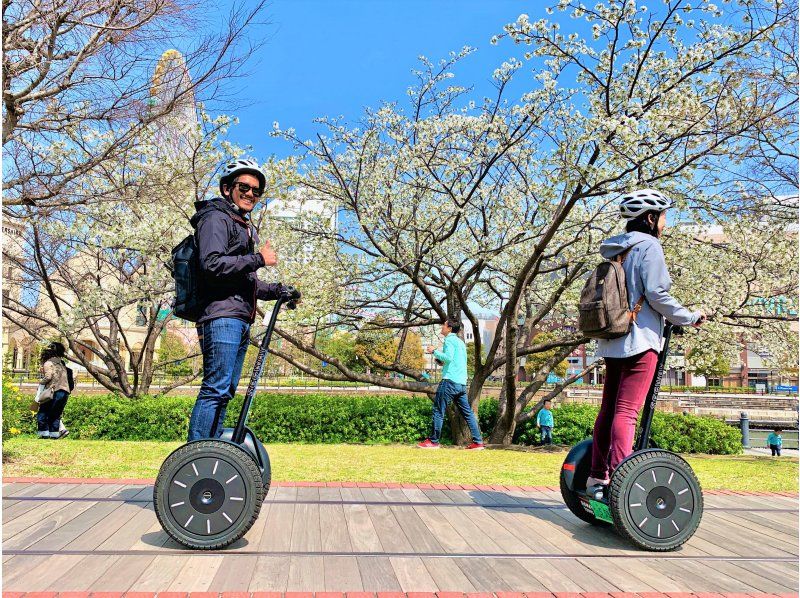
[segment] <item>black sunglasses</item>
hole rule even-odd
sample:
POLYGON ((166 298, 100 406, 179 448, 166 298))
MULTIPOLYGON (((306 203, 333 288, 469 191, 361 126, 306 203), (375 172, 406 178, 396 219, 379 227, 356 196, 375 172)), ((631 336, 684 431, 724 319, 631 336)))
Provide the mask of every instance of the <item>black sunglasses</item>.
POLYGON ((258 187, 254 187, 250 185, 240 182, 235 182, 234 184, 238 189, 240 193, 244 195, 252 191, 254 197, 259 198, 263 192, 258 187))

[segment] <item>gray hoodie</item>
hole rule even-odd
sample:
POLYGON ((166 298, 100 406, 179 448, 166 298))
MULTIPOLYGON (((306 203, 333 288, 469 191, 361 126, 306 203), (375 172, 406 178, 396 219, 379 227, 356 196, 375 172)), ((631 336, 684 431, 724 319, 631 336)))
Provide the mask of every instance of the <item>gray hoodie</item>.
POLYGON ((633 247, 622 264, 625 272, 629 304, 632 308, 643 295, 645 300, 639 313, 628 334, 620 338, 607 340, 598 340, 598 356, 612 358, 623 358, 637 355, 651 349, 661 352, 664 318, 677 326, 687 326, 695 323, 700 318, 700 312, 690 312, 668 293, 673 283, 667 271, 663 249, 657 238, 641 232, 633 232, 617 235, 608 239, 601 244, 600 253, 604 259, 610 259, 619 254, 629 247, 633 247))

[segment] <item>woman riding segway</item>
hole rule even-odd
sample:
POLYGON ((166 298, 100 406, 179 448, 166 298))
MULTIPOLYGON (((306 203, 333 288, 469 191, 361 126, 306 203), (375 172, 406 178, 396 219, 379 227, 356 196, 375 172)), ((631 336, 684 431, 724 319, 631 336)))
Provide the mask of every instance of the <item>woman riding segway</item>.
POLYGON ((600 251, 603 258, 612 259, 627 251, 622 263, 625 274, 629 304, 641 306, 626 335, 618 338, 598 341, 597 355, 605 358, 606 370, 601 407, 594 426, 591 467, 586 485, 589 492, 601 490, 609 484, 609 475, 632 451, 636 423, 655 373, 657 359, 662 347, 663 317, 675 326, 700 325, 706 320, 703 311, 690 312, 668 293, 672 284, 667 270, 663 250, 659 241, 666 224, 666 210, 673 206, 671 201, 658 191, 643 188, 623 196, 620 205, 621 217, 627 221, 625 233, 609 238, 601 244, 600 251))
POLYGON ((659 239, 665 225, 665 213, 672 203, 656 190, 644 189, 623 195, 620 208, 622 216, 627 222, 626 233, 607 239, 599 249, 606 260, 588 278, 581 295, 579 327, 586 336, 598 339, 598 355, 605 358, 606 374, 601 408, 595 423, 593 438, 582 441, 570 450, 562 466, 560 484, 562 496, 569 510, 581 520, 597 525, 613 524, 618 533, 640 548, 657 551, 675 550, 693 536, 702 518, 703 500, 700 484, 688 463, 679 455, 652 446, 651 425, 668 353, 670 337, 676 325, 700 325, 706 320, 703 312, 690 312, 669 295, 671 284, 659 239), (643 406, 640 431, 634 448, 636 423, 643 406))

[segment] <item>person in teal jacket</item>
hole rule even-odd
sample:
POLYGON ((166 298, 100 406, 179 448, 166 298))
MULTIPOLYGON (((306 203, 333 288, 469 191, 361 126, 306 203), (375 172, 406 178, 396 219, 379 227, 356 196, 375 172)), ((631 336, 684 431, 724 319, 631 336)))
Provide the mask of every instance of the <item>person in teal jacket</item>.
POLYGON ((435 359, 443 364, 442 379, 438 387, 434 400, 432 433, 430 437, 418 444, 418 448, 435 449, 440 448, 441 431, 447 406, 452 400, 469 426, 472 436, 472 443, 467 448, 473 450, 480 450, 484 448, 483 440, 476 417, 469 403, 466 390, 467 374, 467 355, 465 343, 458 337, 458 333, 461 329, 461 322, 454 318, 448 318, 442 325, 441 332, 445 339, 442 351, 429 350, 433 355, 435 359))
POLYGON ((782 428, 775 428, 773 432, 768 435, 767 439, 767 443, 772 452, 772 456, 781 456, 782 440, 782 428))
POLYGON ((541 431, 541 440, 542 444, 552 444, 552 433, 554 425, 554 418, 551 410, 552 404, 550 400, 546 400, 544 403, 543 408, 538 412, 536 422, 541 431))

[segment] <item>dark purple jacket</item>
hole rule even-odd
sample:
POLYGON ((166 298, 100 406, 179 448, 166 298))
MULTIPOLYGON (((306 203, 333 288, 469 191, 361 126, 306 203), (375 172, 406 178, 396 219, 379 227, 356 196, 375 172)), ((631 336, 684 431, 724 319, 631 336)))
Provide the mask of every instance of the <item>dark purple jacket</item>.
POLYGON ((256 300, 274 300, 278 298, 281 287, 280 283, 264 283, 257 278, 256 271, 265 265, 263 256, 254 249, 260 245, 257 234, 247 218, 240 215, 226 199, 218 198, 195 203, 196 212, 190 221, 195 231, 202 277, 201 286, 207 304, 197 324, 221 317, 230 317, 253 323, 256 312, 256 300))

